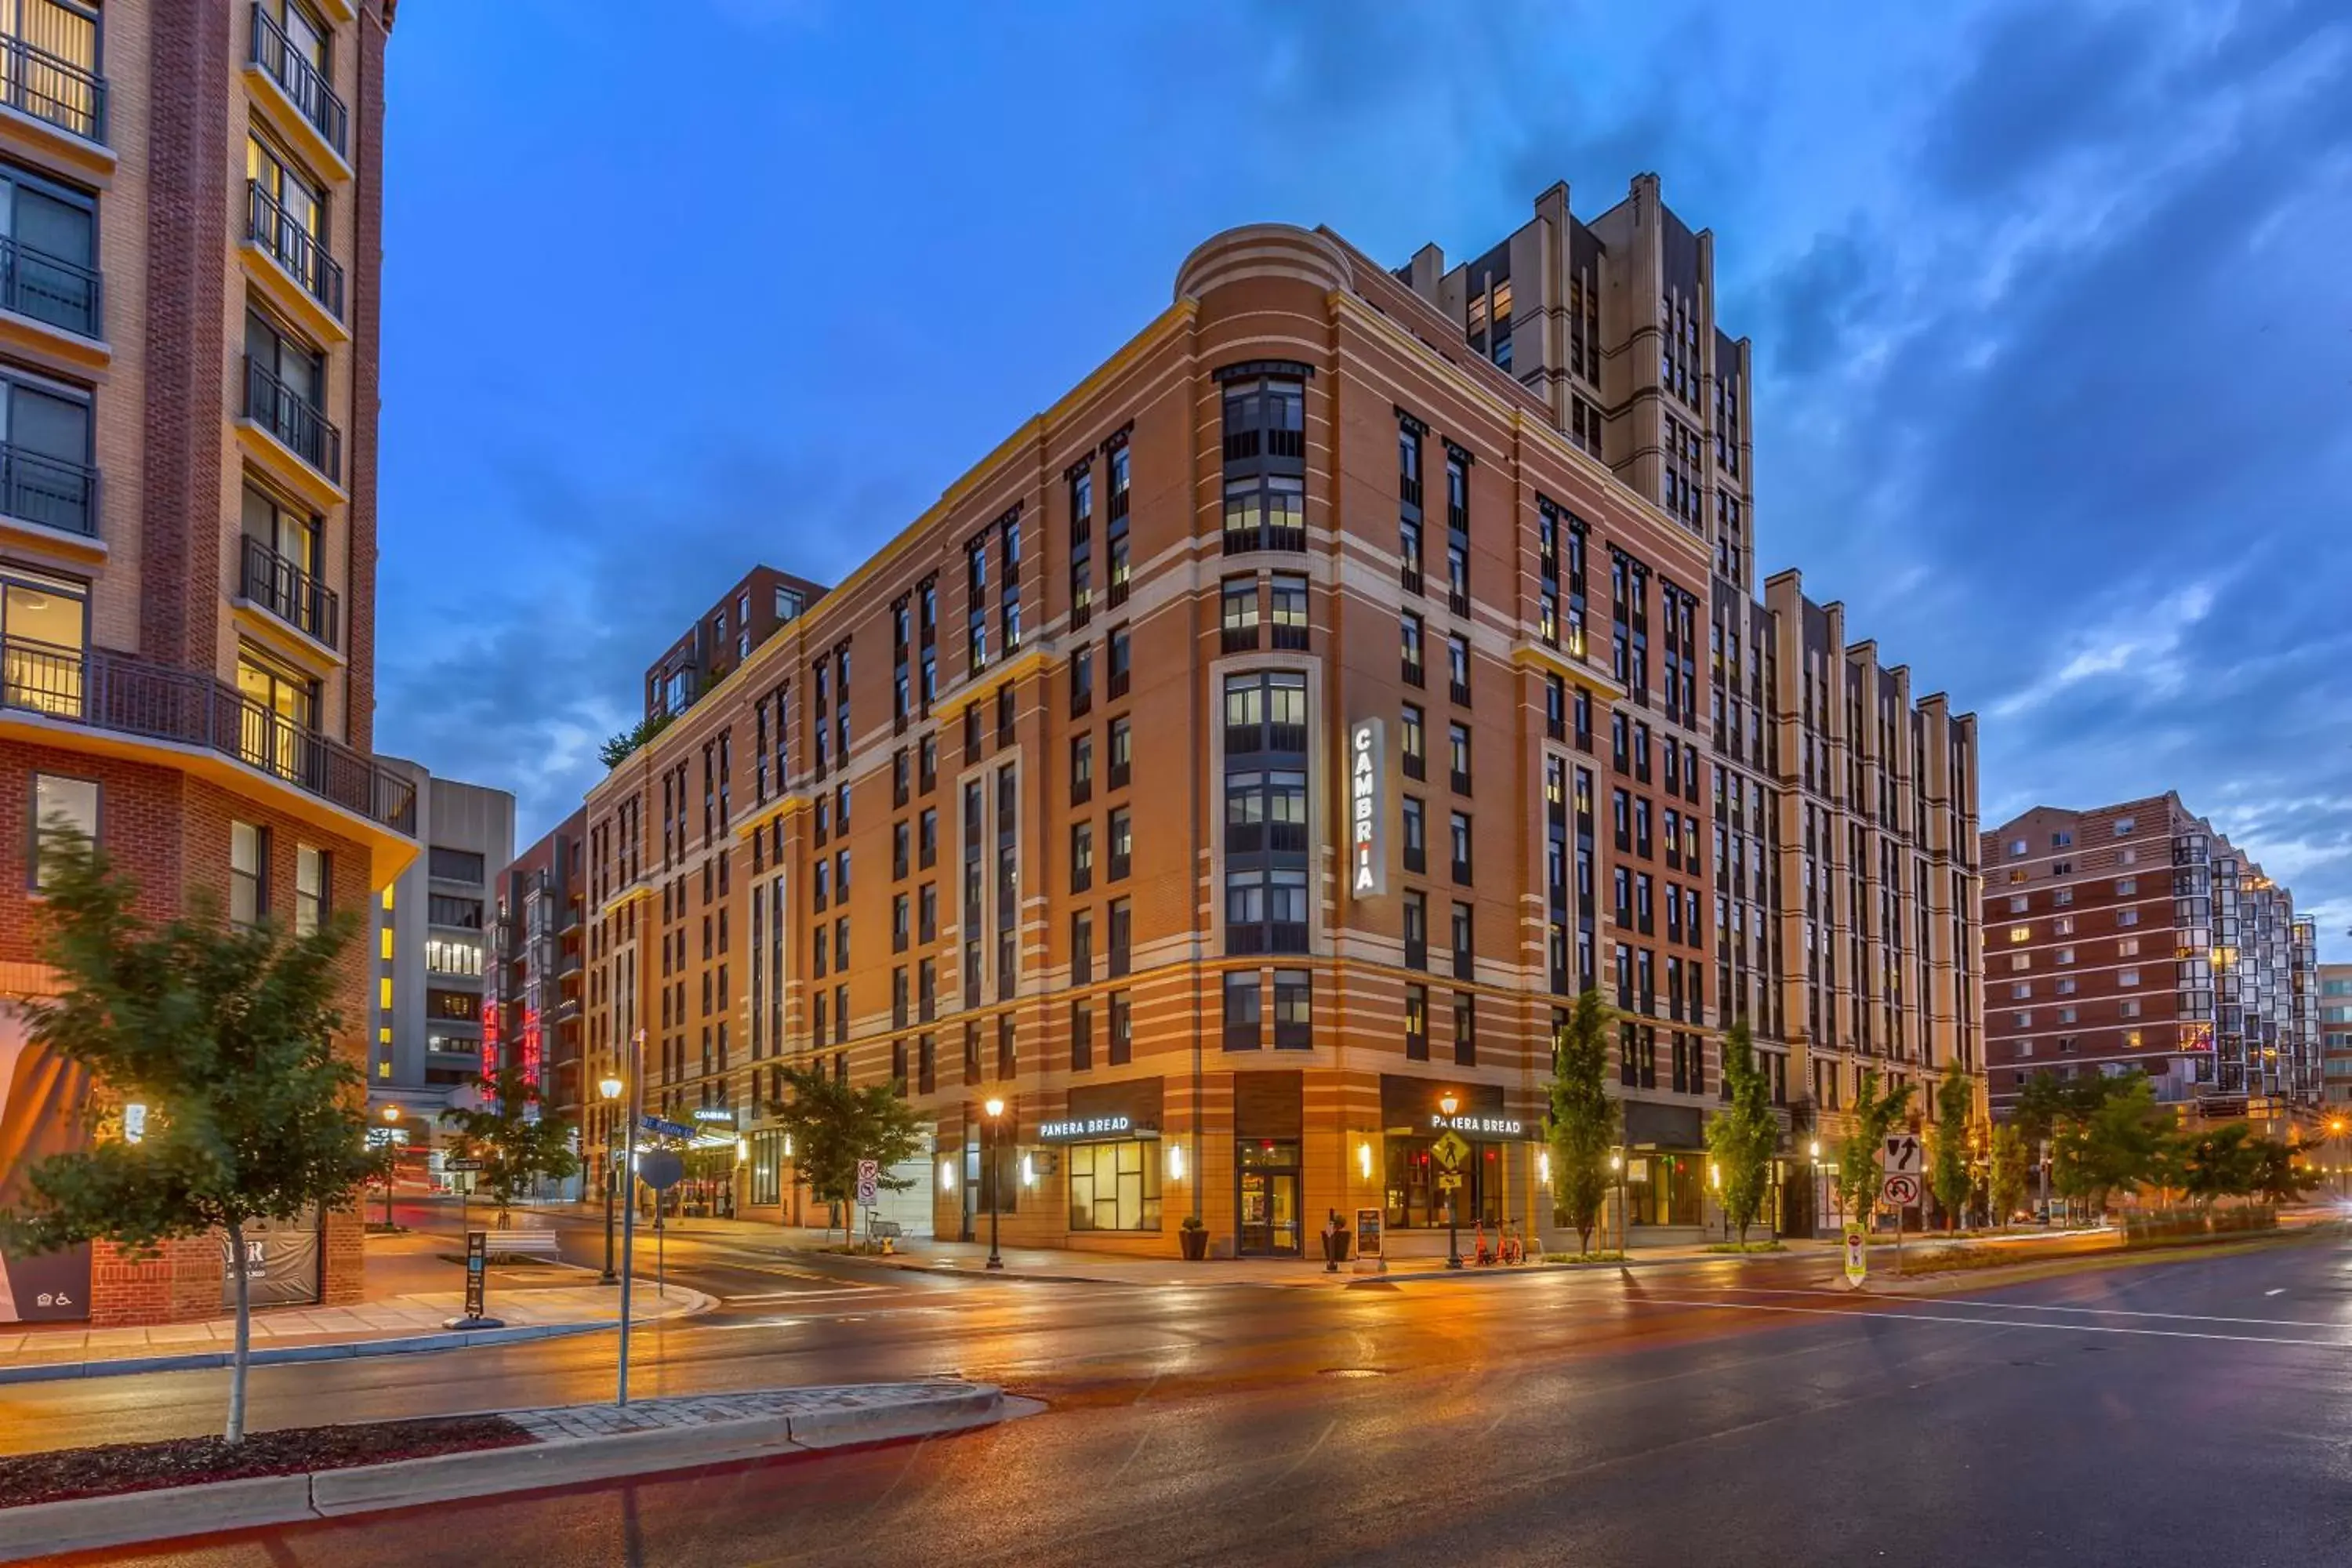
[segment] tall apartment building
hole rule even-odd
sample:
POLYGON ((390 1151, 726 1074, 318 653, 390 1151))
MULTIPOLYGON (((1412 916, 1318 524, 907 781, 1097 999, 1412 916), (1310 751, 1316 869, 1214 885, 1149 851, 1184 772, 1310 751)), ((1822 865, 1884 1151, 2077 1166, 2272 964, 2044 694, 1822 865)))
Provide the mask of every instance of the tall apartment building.
POLYGON ((579 1127, 594 1089, 583 1079, 582 1041, 584 994, 584 812, 577 811, 508 863, 498 874, 486 1015, 502 1065, 520 1066, 540 1090, 539 1112, 579 1127))
MULTIPOLYGON (((1748 1020, 1796 1156, 1845 1131, 1864 1070, 1915 1087, 1914 1110, 1925 1110, 1944 1072, 1981 1073, 1975 721, 1938 692, 1914 700, 1908 668, 1882 662, 1874 641, 1849 641, 1843 605, 1810 601, 1794 570, 1755 588, 1750 347, 1716 324, 1712 235, 1683 225, 1645 176, 1630 197, 1587 226, 1570 214, 1564 186, 1538 197, 1532 220, 1475 260, 1448 270, 1431 247, 1398 273, 1463 326, 1465 342, 1549 403, 1554 426, 1708 545, 1705 585, 1662 581, 1663 680, 1654 704, 1635 668, 1648 636, 1641 591, 1612 627, 1612 666, 1632 695, 1611 717, 1611 775, 1646 784, 1653 734, 1664 745, 1669 793, 1678 747, 1685 789, 1697 787, 1699 752, 1708 756, 1714 1024, 1748 1020), (1709 645, 1702 713, 1693 620, 1704 617, 1709 645)), ((1648 878, 1635 866, 1612 871, 1615 970, 1649 964, 1648 878)), ((1647 1103, 1648 1074, 1623 1071, 1633 1147, 1688 1148, 1696 1109, 1647 1103)), ((1830 1217, 1834 1183, 1818 1169, 1811 1182, 1782 1182, 1778 1218, 1798 1230, 1830 1217)), ((1705 1086, 1709 1060, 1696 1033, 1670 1035, 1673 1081, 1705 1086)), ((1652 1029, 1622 979, 1614 993, 1631 1058, 1640 1058, 1652 1029)), ((1695 1162, 1635 1155, 1639 1169, 1671 1169, 1696 1206, 1695 1162)), ((1679 1008, 1668 955, 1668 1019, 1697 1016, 1700 975, 1679 1008)), ((1612 552, 1612 573, 1647 569, 1612 552)), ((1696 873, 1702 857, 1688 847, 1678 868, 1696 873)), ((1580 638, 1584 604, 1570 605, 1580 638)))
POLYGON ((2084 810, 2038 806, 1984 834, 1990 1091, 1996 1114, 2008 1107, 2035 1073, 2079 1076, 2141 1068, 2152 1078, 2158 1099, 2218 1117, 2246 1116, 2281 1126, 2307 1112, 2321 1098, 2320 980, 2313 921, 2295 915, 2292 893, 2171 794, 2084 810))
POLYGON ((647 719, 680 714, 778 629, 799 616, 825 591, 823 586, 766 566, 757 566, 710 606, 646 669, 644 684, 645 713, 647 719))
POLYGON ((2324 1101, 2331 1110, 2352 1105, 2352 963, 2320 964, 2317 969, 2319 997, 2318 1021, 2322 1035, 2324 1101))
POLYGON ((1220 234, 1185 260, 1169 309, 612 773, 588 798, 587 1072, 624 1068, 641 1033, 646 1102, 677 1119, 722 1112, 748 1134, 743 1210, 793 1218, 802 1201, 769 1111, 787 1064, 905 1087, 931 1141, 899 1217, 951 1235, 996 1205, 1017 1240, 1171 1252, 1180 1217, 1201 1214, 1222 1252, 1296 1252, 1327 1209, 1383 1208, 1395 1248, 1443 1248, 1446 1207, 1432 1145, 1448 1130, 1467 1140, 1459 1218, 1551 1229, 1538 1148, 1556 1028, 1588 985, 1616 1003, 1634 1237, 1687 1236, 1707 1213, 1702 1124, 1723 1093, 1716 1040, 1733 1009, 1754 1018, 1790 1125, 1784 1213, 1805 1218, 1810 1088, 1880 1058, 1927 1081, 1975 1062, 1965 928, 1974 783, 1969 721, 1948 718, 1786 582, 1755 604, 1748 531, 1746 350, 1716 332, 1705 251, 1643 179, 1588 228, 1569 219, 1564 188, 1470 277, 1427 250, 1393 274, 1328 232, 1262 225, 1220 234), (1821 1000, 1787 972, 1806 934, 1787 903, 1809 855, 1820 865, 1821 1000), (1808 742, 1820 752, 1818 849, 1804 848, 1808 742))
POLYGON ((513 858, 516 801, 507 791, 434 776, 417 763, 386 757, 384 765, 407 776, 416 792, 416 835, 422 853, 378 899, 370 946, 375 971, 373 1047, 368 1080, 372 1113, 396 1106, 408 1120, 412 1141, 430 1142, 437 1117, 456 1093, 478 1083, 484 1067, 490 921, 496 910, 495 874, 513 858))
MULTIPOLYGON (((16 0, 0 16, 0 872, 33 888, 37 824, 59 820, 96 838, 142 884, 143 912, 166 917, 205 892, 238 920, 276 913, 299 925, 372 900, 415 855, 413 786, 372 757, 383 64, 393 0, 158 0, 141 5, 16 0)), ((90 1257, 7 1260, 0 1317, 145 1321, 217 1313, 226 1288, 221 1244, 206 1238, 134 1264, 102 1246, 90 1257)), ((16 1199, 26 1163, 62 1145, 91 1086, 26 1047, 13 1020, 0 1026, 0 1202, 16 1199)), ((268 1296, 351 1300, 359 1293, 359 1219, 338 1214, 265 1237, 268 1296)), ((35 900, 16 898, 0 916, 0 992, 36 994, 51 983, 35 956, 35 900)), ((336 1046, 364 1063, 371 964, 353 950, 338 994, 351 1026, 336 1046)))

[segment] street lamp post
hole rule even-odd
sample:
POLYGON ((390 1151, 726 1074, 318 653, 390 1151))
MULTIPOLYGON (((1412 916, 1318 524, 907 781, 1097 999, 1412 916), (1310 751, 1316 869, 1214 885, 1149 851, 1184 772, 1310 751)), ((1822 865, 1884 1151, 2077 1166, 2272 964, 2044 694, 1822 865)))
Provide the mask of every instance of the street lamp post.
MULTIPOLYGON (((619 1331, 616 1405, 625 1406, 628 1401, 628 1356, 631 1323, 631 1279, 635 1214, 633 1184, 623 1216, 623 1247, 620 1275, 619 1331)), ((630 1068, 627 1074, 628 1112, 624 1135, 625 1166, 627 1175, 634 1184, 634 1142, 640 1118, 643 1078, 642 1051, 645 1035, 641 1028, 632 1037, 630 1068)))
MULTIPOLYGON (((1455 1184, 1447 1188, 1449 1246, 1447 1268, 1459 1270, 1464 1265, 1458 1249, 1458 1207, 1459 1173, 1450 1173, 1455 1184)), ((1454 1117, 1459 1102, 1455 1094, 1450 1090, 1442 1094, 1439 1104, 1449 1124, 1454 1117)))
POLYGON ((1821 1194, 1821 1144, 1819 1139, 1811 1139, 1808 1145, 1811 1173, 1811 1190, 1808 1194, 1811 1211, 1811 1232, 1816 1236, 1820 1234, 1819 1201, 1821 1194))
POLYGON ((599 1284, 610 1285, 617 1283, 614 1267, 614 1200, 619 1177, 614 1163, 611 1122, 614 1101, 619 1098, 625 1087, 618 1076, 609 1072, 598 1082, 599 1093, 605 1104, 604 1121, 604 1134, 603 1142, 604 1259, 599 1284))
POLYGON ((999 1218, 1001 1175, 995 1157, 998 1121, 1005 1109, 1002 1099, 992 1097, 984 1102, 985 1121, 983 1126, 983 1162, 989 1198, 991 1248, 985 1267, 992 1271, 1003 1268, 999 1247, 999 1218))
POLYGON ((1629 1217, 1626 1206, 1624 1179, 1624 1156, 1621 1149, 1611 1154, 1611 1168, 1616 1176, 1621 1262, 1629 1252, 1629 1239, 1627 1227, 1629 1217))
MULTIPOLYGON (((391 1142, 387 1138, 385 1148, 386 1161, 384 1170, 385 1192, 384 1225, 387 1233, 394 1227, 394 1151, 391 1142)), ((388 1127, 397 1125, 401 1120, 401 1111, 397 1106, 387 1104, 383 1110, 383 1120, 388 1127)))

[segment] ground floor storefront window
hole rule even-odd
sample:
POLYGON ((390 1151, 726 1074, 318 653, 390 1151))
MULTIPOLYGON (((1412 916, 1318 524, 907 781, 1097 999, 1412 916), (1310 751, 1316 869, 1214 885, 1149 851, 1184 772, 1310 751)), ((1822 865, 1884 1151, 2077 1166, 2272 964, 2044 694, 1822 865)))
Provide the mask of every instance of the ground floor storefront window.
MULTIPOLYGON (((1387 1164, 1385 1224, 1389 1229, 1444 1228, 1448 1224, 1447 1194, 1440 1189, 1433 1138, 1391 1132, 1383 1140, 1387 1164)), ((1483 1222, 1498 1226, 1505 1213, 1504 1144, 1475 1143, 1458 1168, 1462 1184, 1454 1193, 1454 1223, 1465 1227, 1483 1222)))
POLYGON ((1119 1142, 1072 1144, 1063 1152, 1068 1173, 1071 1231, 1158 1231, 1161 1224, 1160 1163, 1158 1140, 1128 1140, 1119 1142))
POLYGON ((1239 1247, 1243 1255, 1296 1256, 1302 1252, 1300 1144, 1290 1140, 1237 1140, 1239 1247))
POLYGON ((781 1202, 781 1174, 783 1154, 783 1134, 780 1131, 753 1132, 751 1139, 751 1204, 757 1205, 775 1205, 781 1202))
POLYGON ((1633 1153, 1625 1162, 1624 1192, 1628 1221, 1633 1226, 1698 1226, 1705 1222, 1704 1199, 1706 1157, 1696 1151, 1662 1151, 1633 1153))

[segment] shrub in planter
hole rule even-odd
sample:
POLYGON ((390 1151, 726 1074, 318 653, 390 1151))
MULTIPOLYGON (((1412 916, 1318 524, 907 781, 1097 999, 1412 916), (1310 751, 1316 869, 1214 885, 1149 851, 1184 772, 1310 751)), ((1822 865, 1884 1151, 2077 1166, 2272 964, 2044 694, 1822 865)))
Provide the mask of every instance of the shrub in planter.
POLYGON ((1188 1260, 1201 1260, 1206 1258, 1208 1233, 1204 1224, 1198 1215, 1187 1215, 1182 1222, 1179 1234, 1182 1258, 1188 1260))

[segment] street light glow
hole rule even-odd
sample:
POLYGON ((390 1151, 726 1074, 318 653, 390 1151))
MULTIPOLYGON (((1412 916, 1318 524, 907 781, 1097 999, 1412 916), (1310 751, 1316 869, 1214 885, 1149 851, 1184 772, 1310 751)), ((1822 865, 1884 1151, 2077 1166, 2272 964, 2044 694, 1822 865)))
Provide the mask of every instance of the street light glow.
POLYGON ((987 1117, 992 1121, 1001 1116, 1004 1108, 1004 1102, 1001 1098, 992 1097, 983 1103, 983 1110, 987 1117))
POLYGON ((598 1088, 601 1098, 607 1101, 618 1100, 625 1086, 617 1075, 608 1074, 599 1080, 598 1088))
POLYGON ((1444 1114, 1450 1119, 1455 1115, 1459 1102, 1458 1098, 1453 1090, 1449 1089, 1442 1094, 1440 1103, 1444 1114))

